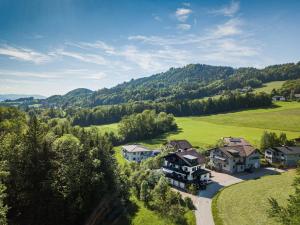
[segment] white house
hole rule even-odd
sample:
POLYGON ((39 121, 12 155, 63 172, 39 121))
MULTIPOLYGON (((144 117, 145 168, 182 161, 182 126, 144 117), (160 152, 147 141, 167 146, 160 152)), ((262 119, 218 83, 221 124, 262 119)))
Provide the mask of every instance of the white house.
POLYGON ((274 101, 286 101, 286 98, 283 96, 273 96, 272 99, 274 101))
POLYGON ((160 153, 160 151, 158 150, 151 150, 143 146, 139 145, 125 145, 121 147, 122 151, 123 157, 129 161, 141 162, 141 161, 154 156, 160 153))

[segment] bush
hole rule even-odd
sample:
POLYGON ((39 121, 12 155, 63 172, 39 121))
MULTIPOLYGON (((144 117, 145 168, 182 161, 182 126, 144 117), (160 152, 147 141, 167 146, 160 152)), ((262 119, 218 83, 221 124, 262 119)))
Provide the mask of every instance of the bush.
POLYGON ((188 209, 193 210, 197 209, 196 208, 193 203, 191 198, 189 197, 185 197, 184 200, 185 205, 188 209))
POLYGON ((195 184, 190 184, 192 185, 188 185, 187 188, 188 193, 195 195, 197 195, 198 191, 198 190, 195 184))

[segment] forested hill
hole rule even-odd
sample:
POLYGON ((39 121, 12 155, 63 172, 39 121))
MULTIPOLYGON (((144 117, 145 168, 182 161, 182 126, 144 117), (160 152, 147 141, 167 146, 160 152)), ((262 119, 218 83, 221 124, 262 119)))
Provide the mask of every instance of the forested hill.
POLYGON ((170 68, 168 71, 151 76, 125 82, 109 89, 105 88, 92 93, 93 92, 81 93, 78 97, 76 94, 71 97, 67 95, 63 96, 53 96, 45 100, 53 104, 58 103, 58 105, 66 106, 73 105, 93 107, 99 105, 107 105, 146 100, 159 101, 169 101, 185 99, 195 99, 218 94, 227 90, 234 90, 239 88, 250 87, 254 88, 262 86, 263 83, 279 80, 287 80, 300 78, 300 61, 296 64, 292 63, 269 66, 263 69, 258 69, 250 67, 246 68, 240 68, 236 69, 231 67, 203 65, 204 64, 190 64, 181 68, 170 68))
POLYGON ((44 101, 48 104, 51 105, 65 106, 69 104, 72 105, 76 105, 80 106, 89 100, 87 99, 92 95, 93 91, 85 88, 78 88, 69 92, 64 95, 55 95, 51 96, 44 101))

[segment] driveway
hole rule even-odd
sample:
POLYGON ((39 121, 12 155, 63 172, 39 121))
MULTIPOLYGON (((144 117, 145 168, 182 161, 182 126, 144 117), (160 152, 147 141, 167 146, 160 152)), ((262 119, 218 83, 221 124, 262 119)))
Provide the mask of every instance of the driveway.
POLYGON ((213 217, 212 215, 211 208, 212 198, 221 188, 247 180, 254 179, 267 175, 278 174, 286 171, 278 169, 270 168, 261 168, 251 173, 243 173, 231 175, 217 172, 211 171, 212 178, 213 183, 209 184, 206 189, 199 192, 198 196, 191 195, 182 191, 181 193, 184 197, 188 196, 192 199, 194 204, 196 208, 195 212, 196 220, 196 225, 214 225, 213 217))

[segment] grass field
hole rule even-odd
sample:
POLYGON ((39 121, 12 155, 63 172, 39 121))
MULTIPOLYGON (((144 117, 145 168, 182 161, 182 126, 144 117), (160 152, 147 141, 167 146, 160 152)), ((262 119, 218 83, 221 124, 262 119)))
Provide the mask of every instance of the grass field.
POLYGON ((274 81, 272 82, 271 82, 264 84, 264 86, 260 88, 255 89, 255 92, 261 92, 272 93, 270 92, 274 89, 278 89, 282 87, 282 84, 286 81, 274 81))
MULTIPOLYGON (((195 117, 177 117, 176 120, 179 128, 178 132, 166 134, 158 138, 141 142, 149 147, 158 147, 163 144, 166 140, 175 139, 186 139, 190 141, 193 146, 203 148, 209 147, 215 144, 217 140, 223 137, 228 136, 245 137, 249 142, 258 147, 262 133, 266 130, 277 132, 275 133, 285 132, 289 138, 293 138, 300 137, 300 103, 296 102, 277 102, 276 107, 265 109, 255 109, 229 113, 195 117)), ((117 132, 117 124, 112 124, 108 125, 98 126, 100 130, 109 130, 117 132)))
MULTIPOLYGON (((137 211, 133 218, 132 217, 131 225, 175 225, 173 222, 166 218, 162 217, 158 214, 144 207, 143 203, 132 197, 132 201, 136 204, 138 210, 137 211)), ((187 225, 196 225, 195 220, 195 216, 193 212, 189 211, 185 213, 185 217, 187 222, 187 225)))
POLYGON ((293 186, 291 186, 295 176, 295 170, 290 171, 279 175, 266 176, 256 180, 250 180, 228 187, 223 190, 213 199, 213 203, 216 207, 214 211, 214 218, 217 211, 219 221, 215 221, 215 225, 254 225, 279 225, 273 218, 269 218, 267 212, 269 208, 268 198, 273 197, 278 200, 280 204, 286 204, 287 197, 294 192, 293 186))

